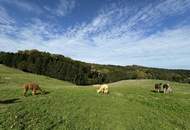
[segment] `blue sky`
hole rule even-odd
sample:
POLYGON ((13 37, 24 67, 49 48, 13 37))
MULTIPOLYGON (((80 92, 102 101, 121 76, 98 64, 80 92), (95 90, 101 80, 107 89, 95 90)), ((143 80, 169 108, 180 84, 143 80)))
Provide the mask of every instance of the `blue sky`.
POLYGON ((108 0, 0 0, 0 51, 8 51, 15 52, 19 50, 30 49, 36 49, 53 53, 62 54, 71 58, 87 62, 103 64, 128 65, 136 64, 146 66, 168 68, 173 68, 190 69, 190 0, 108 0))

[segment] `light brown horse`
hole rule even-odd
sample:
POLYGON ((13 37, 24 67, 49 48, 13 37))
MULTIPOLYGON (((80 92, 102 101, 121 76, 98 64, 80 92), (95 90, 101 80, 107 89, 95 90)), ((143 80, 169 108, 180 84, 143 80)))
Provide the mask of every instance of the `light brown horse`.
POLYGON ((100 87, 97 91, 97 93, 109 94, 109 88, 107 84, 102 84, 104 85, 100 85, 100 87))
POLYGON ((38 84, 34 83, 27 83, 23 85, 24 91, 24 95, 25 97, 28 90, 32 90, 32 94, 35 95, 36 95, 36 91, 39 90, 41 93, 42 95, 43 92, 41 88, 40 88, 38 84))

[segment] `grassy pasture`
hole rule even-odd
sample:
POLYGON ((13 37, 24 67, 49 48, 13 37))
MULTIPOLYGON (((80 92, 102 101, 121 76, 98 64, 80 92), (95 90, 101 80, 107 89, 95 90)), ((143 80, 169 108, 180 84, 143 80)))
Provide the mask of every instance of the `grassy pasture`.
POLYGON ((5 130, 11 130, 9 129, 18 130, 61 130, 160 130, 190 130, 190 84, 184 84, 180 83, 156 80, 131 80, 121 81, 110 84, 110 94, 106 95, 96 94, 96 88, 91 86, 77 86, 68 82, 58 80, 44 76, 27 73, 0 65, 0 129, 5 130), (43 89, 49 92, 49 94, 32 96, 30 92, 26 98, 22 96, 23 93, 22 84, 31 81, 37 82, 41 87, 43 89), (166 82, 170 83, 174 90, 174 93, 170 94, 157 93, 151 92, 155 84, 160 82, 166 82))

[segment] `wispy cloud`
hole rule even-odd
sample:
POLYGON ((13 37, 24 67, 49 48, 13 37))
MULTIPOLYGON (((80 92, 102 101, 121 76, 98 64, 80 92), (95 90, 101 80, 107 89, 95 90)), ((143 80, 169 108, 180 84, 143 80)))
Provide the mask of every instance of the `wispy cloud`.
POLYGON ((59 0, 55 7, 45 5, 43 8, 50 13, 55 15, 58 16, 62 17, 67 15, 71 13, 76 6, 76 4, 75 0, 59 0))
POLYGON ((57 6, 57 7, 56 11, 57 15, 61 16, 65 16, 66 15, 72 11, 72 8, 73 10, 76 4, 74 0, 60 0, 60 2, 57 6))
POLYGON ((13 33, 11 32, 15 31, 14 24, 15 24, 15 20, 7 13, 6 9, 1 6, 0 7, 0 33, 6 34, 9 33, 13 33))
POLYGON ((52 5, 40 5, 31 1, 19 0, 10 1, 6 0, 0 0, 0 2, 5 4, 12 5, 16 6, 18 9, 30 12, 31 13, 47 15, 47 13, 54 14, 57 16, 65 16, 70 13, 71 13, 74 8, 75 8, 76 4, 75 0, 57 0, 58 2, 54 5, 56 6, 52 5))
POLYGON ((8 1, 10 0, 0 0, 1 3, 3 3, 15 6, 16 7, 21 10, 27 11, 32 13, 41 14, 43 11, 38 5, 34 4, 30 1, 18 0, 8 1))
POLYGON ((1 6, 0 7, 0 17, 1 15, 0 19, 0 23, 1 25, 3 24, 10 25, 8 24, 13 24, 14 22, 13 18, 10 17, 7 12, 6 9, 1 6))

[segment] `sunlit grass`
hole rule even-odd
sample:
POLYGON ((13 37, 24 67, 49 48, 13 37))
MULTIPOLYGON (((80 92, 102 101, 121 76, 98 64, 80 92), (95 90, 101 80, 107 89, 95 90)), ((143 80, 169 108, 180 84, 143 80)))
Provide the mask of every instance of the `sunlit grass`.
POLYGON ((136 129, 143 130, 141 129, 149 130, 158 129, 163 130, 178 129, 180 130, 185 129, 190 130, 190 85, 172 82, 169 82, 174 89, 174 93, 169 94, 157 93, 151 92, 156 82, 166 82, 168 81, 148 80, 132 80, 122 81, 110 84, 110 95, 101 95, 96 93, 96 88, 91 86, 77 86, 70 83, 46 77, 23 72, 15 69, 11 69, 7 67, 0 65, 0 129, 7 130, 14 129, 21 130, 27 129, 44 130, 51 129, 60 130, 58 129, 77 130, 93 129, 100 130, 124 130, 128 129, 131 130, 136 129), (30 96, 30 94, 26 97, 22 96, 23 92, 22 87, 21 87, 23 83, 32 81, 37 82, 41 88, 49 92, 48 94, 42 95, 30 96))

